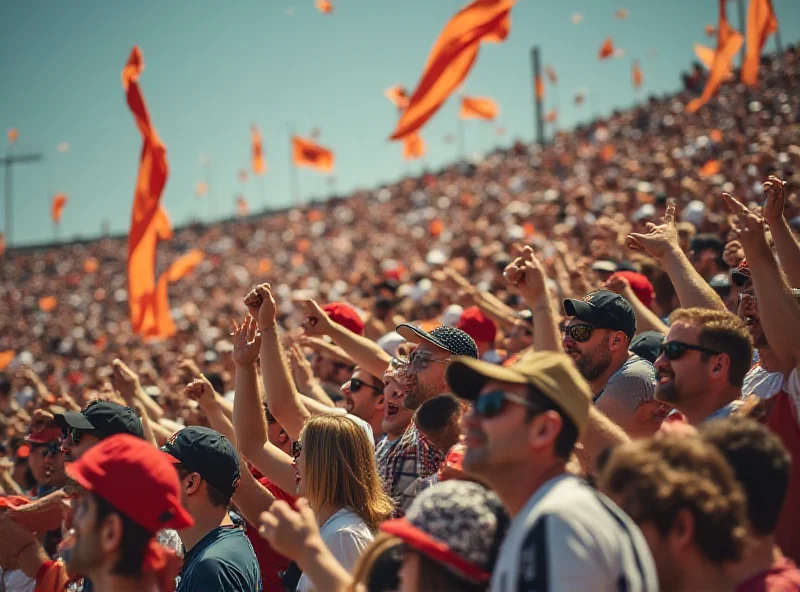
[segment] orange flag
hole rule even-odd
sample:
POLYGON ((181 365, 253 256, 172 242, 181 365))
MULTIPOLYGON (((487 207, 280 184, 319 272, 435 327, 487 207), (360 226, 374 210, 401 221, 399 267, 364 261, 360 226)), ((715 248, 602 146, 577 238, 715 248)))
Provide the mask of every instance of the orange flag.
POLYGON ((154 323, 144 335, 152 339, 166 339, 176 334, 176 328, 170 312, 168 294, 168 285, 178 281, 190 273, 196 265, 200 263, 205 256, 201 250, 193 250, 174 261, 167 270, 162 273, 157 282, 154 312, 154 323))
POLYGON ((139 47, 135 45, 122 72, 122 82, 127 102, 143 140, 138 173, 134 196, 130 229, 128 239, 128 279, 129 305, 132 327, 135 333, 142 334, 155 322, 153 310, 155 302, 155 270, 156 248, 159 239, 170 234, 169 222, 160 205, 161 196, 169 173, 165 147, 152 123, 139 86, 138 80, 144 68, 142 53, 139 47))
MULTIPOLYGON (((709 70, 713 67, 715 55, 715 50, 712 48, 698 44, 694 44, 694 48, 696 56, 703 66, 709 70)), ((729 64, 727 70, 724 75, 722 80, 729 80, 734 76, 731 68, 731 64, 729 64)))
POLYGON ((199 197, 205 196, 207 193, 208 189, 208 185, 206 182, 202 181, 197 183, 196 188, 196 195, 199 197))
POLYGON ((408 108, 403 112, 390 139, 398 140, 411 133, 419 130, 436 112, 447 99, 462 83, 476 61, 481 42, 502 42, 507 38, 510 28, 510 11, 517 0, 474 0, 451 19, 440 34, 429 56, 422 75, 410 99, 408 108))
POLYGON ((607 38, 603 43, 600 49, 599 54, 599 59, 602 60, 608 59, 614 55, 614 48, 613 43, 611 38, 607 38))
POLYGON ((262 139, 260 130, 255 124, 251 124, 251 131, 252 155, 252 169, 254 174, 263 175, 266 171, 266 164, 263 156, 262 139))
POLYGON ((18 138, 19 133, 18 132, 17 128, 12 128, 8 130, 8 138, 9 144, 14 144, 18 138))
POLYGON ((537 99, 541 101, 544 97, 545 92, 544 83, 541 76, 537 75, 535 78, 534 88, 535 86, 535 95, 537 99))
POLYGON ((750 0, 748 11, 746 34, 747 40, 746 55, 741 70, 742 82, 752 87, 756 87, 760 62, 761 52, 768 37, 777 31, 778 27, 777 19, 770 0, 750 0))
POLYGON ((409 98, 405 87, 401 85, 395 85, 385 90, 384 95, 400 110, 404 110, 409 105, 409 98))
POLYGON ((423 156, 426 151, 426 146, 424 141, 419 134, 415 132, 403 138, 403 158, 406 160, 414 160, 423 156))
POLYGON ((329 172, 333 169, 334 163, 334 152, 309 140, 296 136, 292 136, 293 159, 295 166, 303 166, 317 169, 324 172, 329 172))
POLYGON ((238 196, 236 200, 237 215, 241 217, 247 216, 249 212, 249 208, 248 204, 246 200, 243 196, 238 196))
POLYGON ((558 79, 557 76, 556 71, 550 66, 546 66, 545 69, 546 74, 548 79, 551 84, 557 84, 558 79))
POLYGON ((58 193, 52 198, 51 207, 51 219, 55 224, 59 224, 62 216, 63 210, 67 202, 67 196, 63 193, 58 193))
POLYGON ((635 89, 639 89, 643 83, 643 75, 638 61, 633 61, 632 72, 633 85, 635 89))
POLYGON ((316 0, 316 6, 319 11, 325 14, 331 14, 333 11, 333 6, 330 0, 316 0))
POLYGON ((499 112, 499 109, 496 102, 490 98, 480 97, 473 97, 463 96, 461 102, 461 107, 459 115, 460 119, 481 119, 491 121, 495 119, 499 112))
POLYGON ((732 60, 744 41, 742 35, 730 26, 726 17, 726 0, 719 0, 719 19, 716 51, 710 73, 701 97, 695 99, 689 102, 686 109, 690 113, 694 113, 707 102, 716 92, 726 75, 730 70, 732 60))
POLYGON ((546 122, 551 123, 555 123, 557 120, 557 112, 554 108, 547 113, 545 118, 546 122))
POLYGON ((706 178, 715 175, 719 173, 721 169, 721 163, 717 160, 710 160, 703 165, 699 172, 700 177, 706 178))

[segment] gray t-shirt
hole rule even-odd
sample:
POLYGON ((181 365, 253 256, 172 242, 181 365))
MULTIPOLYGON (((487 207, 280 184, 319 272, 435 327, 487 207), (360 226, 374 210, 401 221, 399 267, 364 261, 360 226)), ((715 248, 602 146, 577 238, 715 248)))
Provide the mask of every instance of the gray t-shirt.
POLYGON ((657 572, 651 553, 643 536, 632 520, 609 499, 573 475, 563 474, 548 481, 533 495, 513 522, 502 545, 492 577, 490 591, 495 592, 514 592, 617 591, 638 592, 658 590, 657 572))
POLYGON ((641 404, 654 400, 657 379, 654 365, 635 354, 631 354, 627 361, 623 364, 621 368, 610 377, 602 391, 593 399, 597 404, 601 398, 613 399, 616 404, 621 405, 629 411, 634 412, 641 404))

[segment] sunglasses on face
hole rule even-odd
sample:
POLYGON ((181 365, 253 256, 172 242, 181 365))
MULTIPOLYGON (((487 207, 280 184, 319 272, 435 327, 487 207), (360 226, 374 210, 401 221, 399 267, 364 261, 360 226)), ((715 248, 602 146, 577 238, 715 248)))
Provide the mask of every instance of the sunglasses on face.
POLYGON ((476 414, 480 417, 486 419, 495 417, 501 413, 504 408, 507 400, 527 407, 531 409, 538 409, 526 399, 517 395, 503 391, 492 391, 480 395, 474 402, 474 409, 476 414))
POLYGON ((580 324, 578 325, 573 325, 568 327, 564 327, 564 334, 574 341, 581 343, 589 341, 596 327, 590 325, 580 324))
POLYGON ((409 357, 409 364, 413 370, 419 371, 428 368, 431 363, 447 363, 452 359, 451 357, 443 358, 436 358, 431 354, 424 352, 418 352, 415 350, 409 357))
POLYGON ((96 432, 89 430, 84 430, 79 428, 71 427, 66 430, 66 435, 75 445, 79 444, 83 436, 87 434, 96 435, 96 432))
POLYGON ((370 388, 379 393, 383 394, 383 388, 372 385, 365 382, 357 378, 352 378, 349 382, 349 389, 351 393, 356 393, 361 390, 362 387, 370 388))
POLYGON ((685 343, 678 341, 663 342, 659 350, 659 354, 664 354, 668 360, 672 361, 680 359, 687 351, 692 350, 714 355, 720 354, 720 352, 700 346, 685 343))
POLYGON ((292 455, 295 460, 298 459, 302 451, 302 445, 300 441, 296 441, 292 442, 292 455))
POLYGON ((61 442, 56 441, 43 444, 31 444, 31 454, 35 454, 43 457, 54 456, 61 452, 61 442))

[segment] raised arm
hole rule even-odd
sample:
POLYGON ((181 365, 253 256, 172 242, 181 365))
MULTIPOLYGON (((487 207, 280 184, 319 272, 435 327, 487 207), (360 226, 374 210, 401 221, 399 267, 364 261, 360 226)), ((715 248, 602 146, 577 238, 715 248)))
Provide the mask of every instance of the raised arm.
POLYGON ((143 405, 147 409, 147 413, 151 419, 160 420, 164 415, 164 411, 143 389, 140 382, 139 376, 134 372, 120 359, 115 359, 112 364, 113 373, 112 377, 114 386, 128 405, 132 405, 134 399, 138 399, 143 405))
MULTIPOLYGON (((312 399, 325 406, 336 407, 333 401, 327 394, 317 379, 308 361, 299 346, 294 342, 287 352, 294 378, 295 385, 299 392, 307 398, 312 399)), ((309 408, 309 412, 314 413, 309 408)))
POLYGON ((632 233, 627 236, 628 247, 634 250, 644 250, 658 261, 673 283, 682 308, 699 307, 726 311, 723 301, 694 268, 679 246, 677 231, 675 224, 675 207, 671 203, 667 208, 663 224, 659 225, 648 223, 648 234, 632 233))
POLYGON ((766 197, 766 202, 763 213, 770 230, 781 264, 791 287, 800 289, 800 246, 792 233, 784 216, 785 194, 785 182, 774 176, 770 176, 763 186, 766 197))
POLYGON ((549 292, 546 285, 546 276, 543 266, 533 253, 531 247, 525 246, 520 254, 504 271, 504 276, 509 285, 517 289, 532 311, 534 326, 534 342, 533 346, 535 351, 563 351, 559 332, 549 292))
POLYGON ((598 456, 605 450, 611 447, 629 442, 630 438, 624 430, 593 406, 590 408, 588 424, 578 441, 579 445, 576 449, 576 453, 585 471, 590 473, 594 471, 598 456))
POLYGON ((373 376, 382 376, 389 366, 392 357, 370 339, 356 334, 339 324, 332 321, 316 302, 312 300, 303 301, 304 326, 307 336, 327 335, 353 359, 357 365, 373 376))

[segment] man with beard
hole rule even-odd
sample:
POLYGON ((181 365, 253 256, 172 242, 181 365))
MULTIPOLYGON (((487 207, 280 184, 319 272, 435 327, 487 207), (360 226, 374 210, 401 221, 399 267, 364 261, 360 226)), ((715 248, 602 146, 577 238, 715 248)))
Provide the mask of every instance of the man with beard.
POLYGON ((659 428, 664 416, 665 407, 654 400, 655 382, 655 370, 652 364, 628 350, 636 329, 636 317, 630 303, 621 296, 605 289, 590 293, 581 300, 568 299, 564 301, 564 308, 568 318, 562 338, 563 350, 573 359, 581 374, 591 386, 596 407, 621 427, 632 437, 643 437, 653 433, 659 428))
POLYGON ((129 435, 116 435, 101 442, 68 467, 67 473, 81 488, 72 514, 75 538, 66 569, 62 561, 48 562, 41 548, 30 539, 31 534, 8 518, 0 530, 3 534, 26 539, 17 560, 20 567, 28 576, 36 578, 37 590, 61 591, 67 589, 68 573, 89 576, 97 590, 160 592, 174 589, 174 578, 180 567, 180 559, 155 544, 155 533, 162 528, 185 529, 193 524, 192 518, 180 504, 180 488, 177 475, 166 455, 145 441, 129 435))
POLYGON ((727 311, 696 308, 676 310, 670 317, 671 327, 662 345, 655 365, 658 375, 656 398, 673 406, 682 413, 690 425, 697 425, 708 420, 726 417, 735 409, 740 402, 744 377, 750 365, 752 349, 748 332, 740 319, 727 311))

